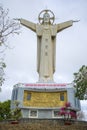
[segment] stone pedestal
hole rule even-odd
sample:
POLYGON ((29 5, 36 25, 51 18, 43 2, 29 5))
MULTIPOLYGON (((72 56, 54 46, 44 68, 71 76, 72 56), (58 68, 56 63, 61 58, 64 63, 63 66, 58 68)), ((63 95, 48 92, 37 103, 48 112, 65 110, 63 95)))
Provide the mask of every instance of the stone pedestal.
MULTIPOLYGON (((61 107, 63 107, 66 102, 70 102, 73 110, 77 111, 80 110, 80 104, 78 99, 76 98, 75 97, 75 90, 72 84, 66 84, 48 83, 31 83, 27 84, 19 83, 14 86, 12 93, 12 102, 13 102, 16 100, 20 102, 19 107, 20 107, 22 112, 23 118, 33 118, 46 119, 46 118, 50 119, 55 118, 60 118, 60 116, 58 115, 58 111, 59 113, 61 107)), ((12 103, 11 104, 11 108, 15 108, 14 104, 12 103)))

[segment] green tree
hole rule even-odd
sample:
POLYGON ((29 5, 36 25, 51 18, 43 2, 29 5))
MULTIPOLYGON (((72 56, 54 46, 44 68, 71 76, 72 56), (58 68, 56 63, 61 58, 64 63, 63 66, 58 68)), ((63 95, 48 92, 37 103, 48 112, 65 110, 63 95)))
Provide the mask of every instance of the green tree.
POLYGON ((7 42, 9 37, 14 34, 19 34, 20 24, 13 19, 10 19, 9 15, 8 17, 9 11, 8 9, 4 9, 2 5, 0 5, 0 86, 1 86, 5 79, 4 76, 4 69, 6 66, 4 62, 5 61, 2 61, 3 58, 1 56, 7 47, 9 47, 7 42))
POLYGON ((2 102, 0 102, 0 120, 9 119, 11 118, 10 103, 11 101, 9 99, 8 101, 2 102))
POLYGON ((2 61, 0 61, 0 85, 1 87, 5 79, 4 76, 5 75, 4 72, 4 68, 6 68, 6 64, 2 61))
POLYGON ((76 74, 75 72, 74 75, 74 87, 76 88, 76 92, 75 96, 79 98, 78 99, 82 100, 87 99, 87 66, 83 65, 76 74))
POLYGON ((21 108, 20 110, 19 105, 20 103, 17 101, 14 102, 15 106, 15 107, 12 111, 10 108, 11 101, 10 100, 6 100, 8 101, 0 102, 0 120, 4 120, 11 119, 17 120, 21 118, 22 118, 21 108))

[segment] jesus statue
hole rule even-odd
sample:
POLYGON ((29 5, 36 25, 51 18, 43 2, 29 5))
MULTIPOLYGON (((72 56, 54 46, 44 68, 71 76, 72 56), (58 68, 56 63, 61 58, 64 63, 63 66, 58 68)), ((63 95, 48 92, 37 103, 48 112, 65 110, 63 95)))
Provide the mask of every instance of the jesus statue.
POLYGON ((39 23, 37 24, 34 23, 26 20, 24 19, 19 19, 21 24, 35 32, 37 36, 37 71, 39 74, 39 81, 42 82, 53 82, 53 75, 55 71, 55 62, 56 46, 56 39, 57 33, 58 33, 63 30, 72 26, 74 21, 72 20, 57 24, 53 24, 55 19, 55 17, 52 11, 50 10, 45 10, 41 11, 38 17, 39 23))

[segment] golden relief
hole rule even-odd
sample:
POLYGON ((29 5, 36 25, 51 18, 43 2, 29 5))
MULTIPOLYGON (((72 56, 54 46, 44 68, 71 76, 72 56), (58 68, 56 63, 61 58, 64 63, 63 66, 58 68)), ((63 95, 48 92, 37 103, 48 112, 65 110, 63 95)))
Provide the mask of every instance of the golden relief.
POLYGON ((64 106, 64 105, 67 101, 67 92, 66 91, 60 92, 37 92, 29 91, 25 90, 24 93, 24 97, 23 104, 24 106, 33 107, 60 107, 64 106))

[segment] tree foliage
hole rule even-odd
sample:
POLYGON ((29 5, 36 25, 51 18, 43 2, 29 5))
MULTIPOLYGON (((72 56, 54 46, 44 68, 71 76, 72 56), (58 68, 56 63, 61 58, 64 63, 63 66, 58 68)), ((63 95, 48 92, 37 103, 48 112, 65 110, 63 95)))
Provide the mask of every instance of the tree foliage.
POLYGON ((10 100, 4 102, 0 102, 0 120, 9 119, 10 119, 11 115, 10 110, 10 100))
POLYGON ((83 65, 76 74, 75 72, 74 75, 74 87, 76 88, 76 92, 75 96, 79 98, 81 100, 87 99, 87 66, 83 65))
POLYGON ((1 87, 5 79, 4 76, 4 68, 6 68, 6 64, 2 61, 0 61, 0 85, 1 87))
POLYGON ((4 69, 6 66, 4 62, 3 63, 1 59, 3 59, 1 56, 1 55, 7 47, 9 47, 7 42, 9 37, 14 34, 19 34, 20 24, 13 19, 10 19, 9 15, 8 17, 9 11, 8 9, 4 9, 2 5, 0 5, 0 86, 1 86, 5 79, 4 76, 4 69))
POLYGON ((0 102, 0 121, 5 120, 12 119, 13 120, 17 120, 21 118, 22 116, 21 110, 19 106, 19 102, 17 101, 13 102, 15 103, 15 108, 11 110, 10 107, 11 101, 10 100, 6 100, 8 101, 0 102))
POLYGON ((7 46, 6 43, 7 40, 10 35, 15 34, 19 34, 18 29, 19 31, 20 25, 17 21, 16 23, 15 20, 9 18, 11 17, 8 16, 9 10, 7 9, 5 10, 1 5, 0 8, 0 46, 4 45, 7 46))

